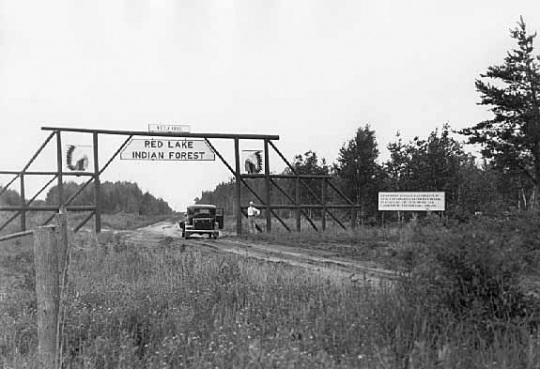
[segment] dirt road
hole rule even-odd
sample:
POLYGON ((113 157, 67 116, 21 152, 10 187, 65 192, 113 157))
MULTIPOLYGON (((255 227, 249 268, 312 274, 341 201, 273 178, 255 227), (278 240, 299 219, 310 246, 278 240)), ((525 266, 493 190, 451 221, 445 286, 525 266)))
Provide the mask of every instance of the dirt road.
POLYGON ((221 235, 218 239, 198 238, 194 237, 187 240, 183 239, 178 225, 169 221, 165 221, 132 231, 112 231, 126 242, 134 244, 143 244, 149 246, 156 245, 171 244, 182 247, 222 253, 232 253, 243 256, 278 263, 284 263, 308 269, 340 278, 346 278, 354 282, 378 284, 382 281, 391 281, 397 277, 396 273, 379 267, 374 263, 363 261, 353 260, 339 256, 335 251, 303 247, 295 247, 288 245, 282 245, 274 243, 248 241, 226 233, 221 235))

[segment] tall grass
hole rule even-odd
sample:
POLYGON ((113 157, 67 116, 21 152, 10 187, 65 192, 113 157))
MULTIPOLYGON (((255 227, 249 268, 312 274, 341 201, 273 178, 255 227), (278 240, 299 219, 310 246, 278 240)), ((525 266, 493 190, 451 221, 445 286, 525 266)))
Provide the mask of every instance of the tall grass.
POLYGON ((342 284, 305 271, 282 265, 262 263, 235 256, 220 256, 195 252, 185 252, 164 248, 158 251, 128 249, 118 253, 112 248, 105 257, 102 251, 76 256, 80 266, 72 277, 74 283, 68 310, 77 312, 66 317, 67 361, 78 367, 159 367, 164 364, 173 367, 247 367, 252 365, 270 367, 292 364, 307 367, 327 367, 334 362, 334 356, 355 365, 354 357, 344 354, 360 350, 355 344, 362 335, 355 327, 350 327, 349 322, 357 320, 362 310, 361 288, 343 288, 342 284), (96 279, 96 272, 105 278, 96 279), (347 328, 338 334, 338 327, 347 328))
MULTIPOLYGON (((456 313, 439 292, 421 271, 425 261, 432 260, 433 269, 440 264, 417 243, 411 267, 414 278, 404 279, 391 286, 376 288, 278 263, 268 263, 232 255, 205 253, 169 242, 155 247, 133 247, 116 238, 99 245, 79 239, 74 241, 63 329, 63 368, 402 368, 538 368, 540 364, 540 340, 531 315, 516 315, 511 319, 493 319, 490 315, 470 316, 456 313)), ((20 283, 9 299, 1 301, 0 365, 11 368, 36 368, 35 303, 31 286, 20 283)), ((15 274, 31 273, 31 260, 20 256, 18 269, 12 255, 1 264, 15 274)), ((420 234, 409 239, 410 247, 428 236, 420 234)), ((439 239, 433 240, 448 248, 454 246, 443 243, 444 231, 439 239)), ((439 273, 439 278, 450 280, 447 274, 439 273)), ((474 306, 458 311, 477 311, 474 306)))

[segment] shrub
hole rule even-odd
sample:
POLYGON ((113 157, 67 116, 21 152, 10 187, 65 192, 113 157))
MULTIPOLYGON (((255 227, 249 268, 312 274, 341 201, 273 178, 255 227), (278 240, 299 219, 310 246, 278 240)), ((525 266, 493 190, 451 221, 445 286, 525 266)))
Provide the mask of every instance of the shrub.
POLYGON ((520 285, 521 278, 529 265, 528 257, 538 246, 538 239, 532 241, 529 235, 539 231, 531 229, 530 219, 525 221, 521 216, 514 219, 484 219, 456 227, 448 231, 418 230, 414 238, 415 243, 410 248, 404 260, 409 267, 410 275, 402 281, 402 286, 410 299, 416 299, 410 304, 421 304, 428 315, 451 314, 456 321, 467 322, 471 325, 471 330, 483 340, 493 341, 495 330, 512 325, 520 325, 525 321, 535 321, 538 317, 537 303, 526 296, 520 285))

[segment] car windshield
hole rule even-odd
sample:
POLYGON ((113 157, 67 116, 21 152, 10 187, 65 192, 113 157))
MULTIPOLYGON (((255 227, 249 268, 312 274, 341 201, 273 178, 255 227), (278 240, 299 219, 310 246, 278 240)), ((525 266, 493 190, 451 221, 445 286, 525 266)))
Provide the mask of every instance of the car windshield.
POLYGON ((198 209, 194 209, 192 213, 194 216, 201 215, 212 215, 212 209, 209 209, 202 208, 198 209))

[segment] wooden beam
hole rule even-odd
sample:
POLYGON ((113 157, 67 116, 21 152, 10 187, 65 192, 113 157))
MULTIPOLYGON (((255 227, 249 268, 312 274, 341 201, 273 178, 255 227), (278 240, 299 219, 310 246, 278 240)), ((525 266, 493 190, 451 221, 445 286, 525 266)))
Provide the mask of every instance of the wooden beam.
POLYGON ((81 128, 59 127, 42 127, 42 130, 48 131, 88 133, 94 133, 114 135, 148 136, 153 137, 170 137, 193 138, 222 139, 250 139, 255 140, 259 139, 262 140, 266 139, 273 140, 279 140, 279 135, 246 134, 209 133, 199 133, 179 132, 171 133, 159 132, 137 131, 112 130, 100 129, 87 129, 81 128))
MULTIPOLYGON (((8 174, 17 175, 23 174, 28 175, 42 175, 46 176, 51 175, 56 175, 59 173, 56 171, 0 171, 0 174, 4 175, 8 174)), ((92 176, 92 173, 76 171, 74 173, 73 171, 67 172, 63 171, 60 173, 64 176, 78 176, 76 177, 85 176, 92 176)))
MULTIPOLYGON (((286 191, 281 188, 278 183, 273 180, 271 180, 273 184, 293 205, 296 202, 286 191)), ((303 214, 306 219, 310 224, 315 231, 318 231, 318 229, 314 222, 311 219, 307 213, 301 208, 300 209, 301 214, 303 214)), ((300 217, 299 219, 298 217, 298 223, 299 221, 300 217)))
POLYGON ((0 241, 4 241, 13 239, 29 235, 31 235, 35 232, 32 230, 26 230, 26 231, 14 233, 8 235, 2 236, 0 236, 0 241))

